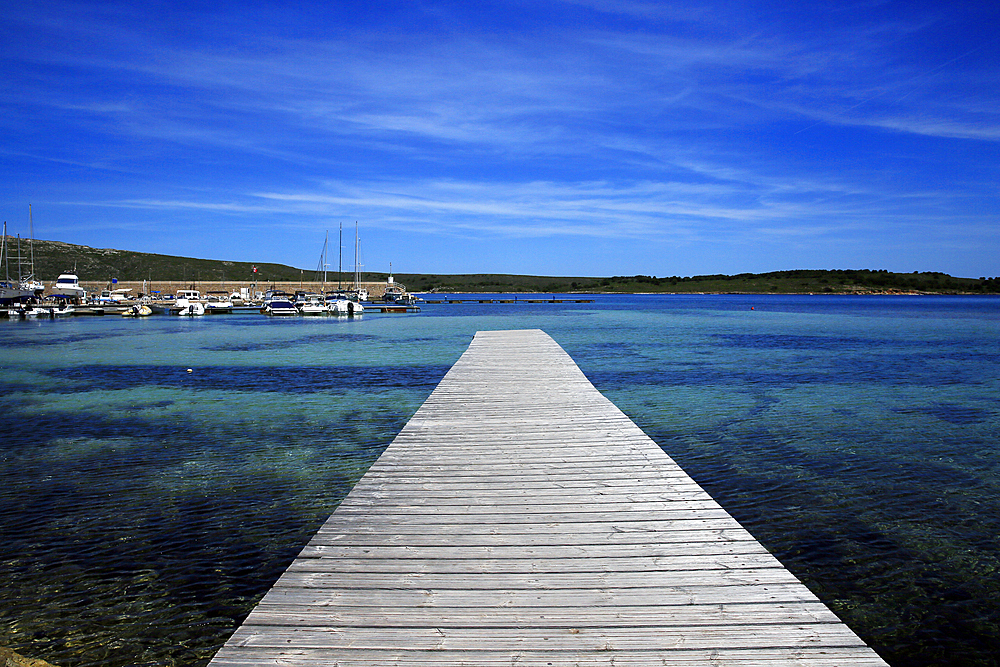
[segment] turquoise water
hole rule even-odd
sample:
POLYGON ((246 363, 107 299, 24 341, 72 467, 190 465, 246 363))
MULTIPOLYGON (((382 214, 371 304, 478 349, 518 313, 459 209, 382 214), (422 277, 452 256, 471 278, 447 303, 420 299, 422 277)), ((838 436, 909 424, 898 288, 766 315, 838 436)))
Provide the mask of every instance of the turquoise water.
POLYGON ((0 352, 0 600, 0 644, 60 665, 204 665, 436 385, 479 329, 541 328, 554 337, 603 391, 892 665, 995 665, 1000 629, 1000 299, 965 297, 892 297, 598 296, 593 303, 427 304, 419 315, 368 314, 359 319, 269 319, 255 314, 185 318, 74 318, 52 321, 0 321, 6 344, 0 352))

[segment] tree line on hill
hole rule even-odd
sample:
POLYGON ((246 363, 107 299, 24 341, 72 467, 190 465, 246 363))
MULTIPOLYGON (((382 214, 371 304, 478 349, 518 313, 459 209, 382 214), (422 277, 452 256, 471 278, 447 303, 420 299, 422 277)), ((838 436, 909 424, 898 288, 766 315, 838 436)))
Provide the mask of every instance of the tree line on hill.
MULTIPOLYGON (((1000 281, 997 277, 961 278, 938 272, 893 273, 886 270, 807 270, 803 269, 756 274, 676 276, 660 277, 645 275, 602 277, 561 277, 491 274, 397 274, 394 278, 412 292, 575 292, 633 293, 638 292, 676 293, 850 293, 895 292, 1000 294, 1000 281)), ((317 272, 274 263, 237 262, 191 258, 109 249, 101 249, 37 239, 34 243, 35 277, 51 282, 61 273, 74 271, 83 281, 139 281, 143 280, 199 282, 208 281, 256 282, 260 284, 319 279, 317 272)), ((350 281, 353 275, 327 271, 327 282, 350 281)), ((385 282, 387 273, 365 273, 364 281, 385 282)))

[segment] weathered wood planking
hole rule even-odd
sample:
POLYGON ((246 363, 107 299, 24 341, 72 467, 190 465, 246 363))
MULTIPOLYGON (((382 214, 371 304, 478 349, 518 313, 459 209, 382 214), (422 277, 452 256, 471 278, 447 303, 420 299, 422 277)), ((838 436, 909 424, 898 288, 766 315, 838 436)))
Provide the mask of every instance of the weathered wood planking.
POLYGON ((618 665, 882 665, 886 664, 590 383, 565 352, 542 331, 481 332, 410 421, 212 661, 218 667, 261 665, 618 665))

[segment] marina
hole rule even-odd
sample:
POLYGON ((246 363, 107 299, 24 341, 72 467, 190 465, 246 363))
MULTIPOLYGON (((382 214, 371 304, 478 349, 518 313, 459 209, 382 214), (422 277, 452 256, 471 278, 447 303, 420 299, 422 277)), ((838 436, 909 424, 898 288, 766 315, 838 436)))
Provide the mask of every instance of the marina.
MULTIPOLYGON (((103 290, 100 296, 90 299, 60 295, 56 298, 28 298, 0 308, 0 318, 23 319, 29 316, 54 317, 68 315, 85 316, 121 315, 128 317, 143 315, 162 314, 189 316, 218 315, 238 313, 258 313, 269 315, 343 316, 348 317, 360 316, 366 311, 384 313, 420 313, 422 300, 409 294, 391 300, 361 301, 356 291, 345 291, 312 293, 301 290, 291 293, 280 290, 270 291, 245 298, 238 292, 209 292, 204 295, 197 289, 180 289, 171 299, 153 298, 147 295, 137 299, 128 294, 134 288, 123 288, 116 290, 103 290), (282 299, 280 305, 272 302, 276 298, 282 299)), ((363 295, 367 296, 367 290, 361 290, 363 295)), ((67 276, 59 276, 68 282, 67 276)), ((244 296, 250 290, 243 289, 244 296)))

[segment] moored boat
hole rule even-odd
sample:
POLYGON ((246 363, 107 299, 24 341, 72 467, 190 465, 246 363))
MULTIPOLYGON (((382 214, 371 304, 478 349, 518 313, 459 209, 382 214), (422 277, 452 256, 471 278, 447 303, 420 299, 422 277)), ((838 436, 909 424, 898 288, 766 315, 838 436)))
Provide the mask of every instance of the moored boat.
POLYGON ((28 240, 29 258, 25 259, 22 255, 19 234, 17 243, 19 280, 18 287, 22 292, 26 292, 30 294, 30 298, 36 299, 40 299, 44 290, 44 284, 37 280, 34 275, 33 230, 33 219, 31 209, 31 205, 29 203, 29 236, 28 240), (24 267, 25 263, 29 269, 28 273, 24 273, 24 267))
POLYGON ((135 304, 122 311, 121 316, 124 317, 145 317, 153 314, 153 310, 149 305, 143 304, 135 304))
POLYGON ((299 301, 295 304, 302 315, 316 316, 317 315, 329 315, 332 311, 321 295, 317 294, 306 294, 303 300, 299 301))
POLYGON ((225 313, 231 313, 234 305, 228 292, 222 291, 217 292, 209 292, 206 297, 205 302, 206 312, 214 314, 225 313))
POLYGON ((379 303, 406 306, 414 305, 416 299, 407 292, 405 286, 400 283, 395 282, 391 272, 391 263, 390 265, 390 274, 387 279, 387 281, 382 298, 376 302, 379 303))
POLYGON ((267 302, 261 309, 261 313, 270 316, 281 316, 298 315, 299 311, 291 300, 280 298, 274 298, 267 302))
POLYGON ((204 304, 199 301, 191 301, 181 308, 176 314, 182 316, 201 316, 206 314, 206 309, 204 304))
POLYGON ((53 305, 55 304, 23 304, 16 304, 9 308, 6 313, 9 318, 30 319, 53 319, 75 315, 75 307, 64 304, 53 305))
POLYGON ((170 309, 170 314, 183 315, 205 315, 205 305, 198 290, 191 289, 185 290, 182 289, 177 292, 174 304, 170 309))
POLYGON ((364 308, 353 291, 347 290, 339 290, 339 291, 331 293, 326 296, 326 302, 331 314, 339 316, 350 316, 359 315, 364 312, 364 308))
MULTIPOLYGON (((6 221, 4 224, 2 245, 0 245, 0 264, 4 265, 5 279, 0 282, 0 304, 9 305, 21 303, 37 297, 33 286, 24 284, 24 280, 12 281, 9 275, 9 254, 7 244, 6 221)), ((20 265, 20 255, 18 259, 20 265)))
POLYGON ((119 304, 131 300, 131 295, 128 293, 133 290, 130 288, 120 288, 114 290, 104 289, 97 298, 96 302, 100 304, 119 304))
POLYGON ((62 299, 73 300, 84 300, 86 297, 86 292, 84 288, 79 285, 79 277, 74 273, 63 273, 58 276, 52 291, 51 296, 62 299))

